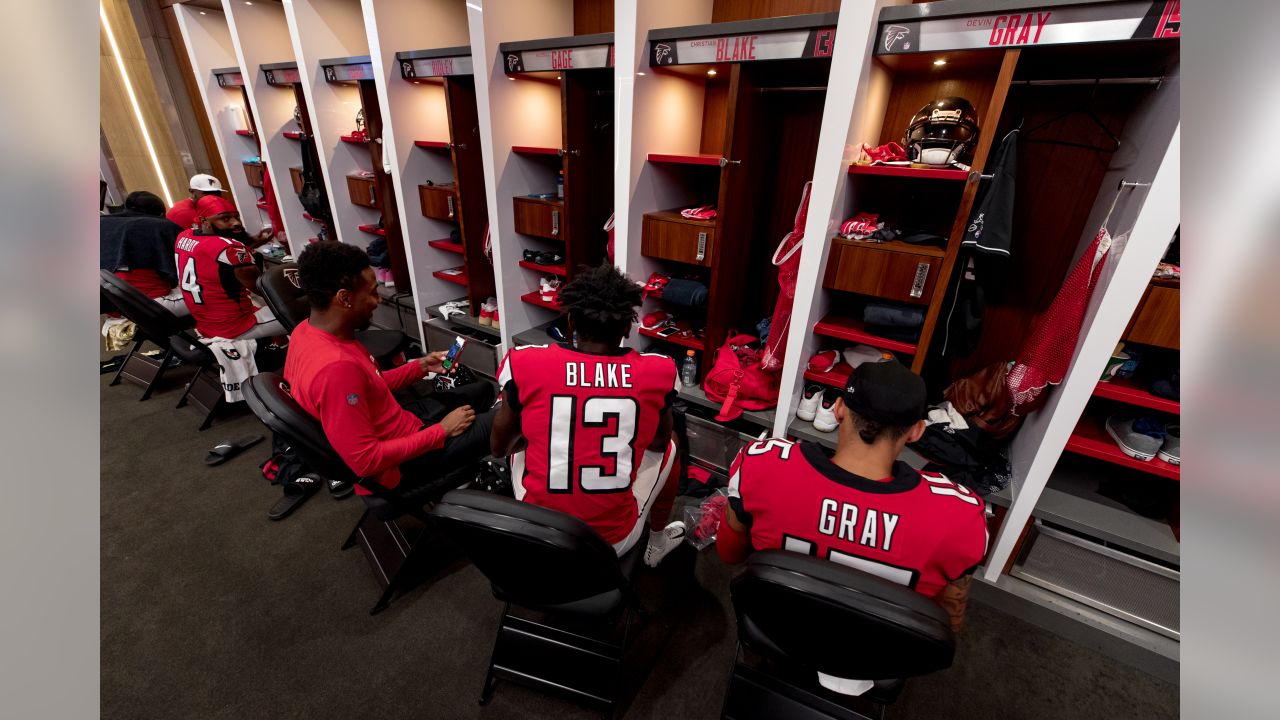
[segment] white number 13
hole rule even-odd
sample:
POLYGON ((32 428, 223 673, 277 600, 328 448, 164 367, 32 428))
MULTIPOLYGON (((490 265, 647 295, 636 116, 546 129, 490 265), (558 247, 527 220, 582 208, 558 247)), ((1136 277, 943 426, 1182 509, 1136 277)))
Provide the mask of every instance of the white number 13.
MULTIPOLYGON (((616 430, 614 434, 603 437, 598 455, 614 460, 613 472, 606 475, 607 465, 583 465, 579 468, 578 481, 584 492, 613 492, 625 490, 631 485, 634 466, 634 450, 632 446, 637 433, 638 403, 634 398, 590 397, 583 401, 581 427, 608 427, 611 419, 616 419, 616 430)), ((561 395, 552 397, 549 457, 548 490, 552 492, 570 492, 574 466, 576 401, 574 396, 561 395)), ((594 449, 575 448, 580 453, 595 455, 594 449)))

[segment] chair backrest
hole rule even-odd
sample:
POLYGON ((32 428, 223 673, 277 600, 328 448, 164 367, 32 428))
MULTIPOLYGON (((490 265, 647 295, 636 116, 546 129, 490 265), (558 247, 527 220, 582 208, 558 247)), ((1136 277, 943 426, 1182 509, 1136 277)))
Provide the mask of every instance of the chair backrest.
POLYGON ((259 277, 257 284, 258 291, 281 324, 290 332, 310 315, 310 308, 304 292, 297 283, 297 265, 293 263, 285 263, 268 270, 259 277))
POLYGON ((283 377, 276 373, 266 372, 249 378, 242 386, 245 401, 252 412, 267 427, 284 438, 297 452, 310 469, 331 480, 342 480, 357 483, 361 480, 346 464, 328 441, 319 422, 299 406, 289 393, 283 377))
POLYGON ((446 494, 430 513, 444 522, 474 564, 490 580, 496 595, 517 605, 535 607, 567 604, 619 589, 625 585, 617 554, 605 540, 584 522, 567 514, 493 494, 469 490, 453 490, 446 494))
POLYGON ((780 550, 755 552, 730 586, 739 626, 739 638, 748 646, 790 667, 807 668, 839 677, 867 680, 902 679, 926 674, 950 667, 954 656, 955 642, 947 614, 931 600, 906 587, 830 561, 780 550))
POLYGON ((183 329, 180 320, 173 314, 126 281, 107 270, 100 270, 100 287, 124 317, 133 322, 147 335, 159 341, 179 334, 183 329))

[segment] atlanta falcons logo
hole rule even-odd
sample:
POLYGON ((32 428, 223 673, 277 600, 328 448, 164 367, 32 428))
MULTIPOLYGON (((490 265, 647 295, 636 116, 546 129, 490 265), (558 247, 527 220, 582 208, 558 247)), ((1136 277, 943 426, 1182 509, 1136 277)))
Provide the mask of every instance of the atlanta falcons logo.
POLYGON ((413 66, 411 62, 402 62, 402 74, 406 77, 414 77, 414 71, 413 66))
MULTIPOLYGON (((893 52, 895 43, 905 38, 910 34, 910 28, 899 25, 890 25, 885 28, 883 39, 884 47, 886 52, 893 52)), ((910 49, 910 44, 905 42, 902 49, 910 49)))
POLYGON ((655 57, 657 64, 661 65, 665 64, 669 64, 672 56, 672 48, 666 44, 656 44, 654 48, 655 57))
POLYGON ((282 272, 283 276, 295 287, 300 288, 300 283, 298 269, 296 268, 285 268, 282 272))
POLYGON ((229 359, 233 360, 237 360, 241 358, 241 354, 234 348, 222 348, 221 350, 224 355, 229 359))
POLYGON ((507 68, 509 73, 515 71, 519 64, 520 60, 519 56, 514 54, 509 54, 507 57, 507 68))

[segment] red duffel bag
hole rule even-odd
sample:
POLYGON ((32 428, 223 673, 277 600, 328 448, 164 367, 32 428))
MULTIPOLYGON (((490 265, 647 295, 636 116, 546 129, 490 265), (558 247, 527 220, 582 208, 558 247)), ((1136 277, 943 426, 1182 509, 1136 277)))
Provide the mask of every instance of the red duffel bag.
POLYGON ((707 397, 722 404, 717 420, 721 422, 736 419, 745 410, 762 410, 776 406, 779 394, 779 375, 766 372, 761 367, 762 350, 748 346, 759 342, 758 338, 744 334, 736 334, 727 338, 725 344, 716 351, 712 366, 703 383, 703 389, 707 397))

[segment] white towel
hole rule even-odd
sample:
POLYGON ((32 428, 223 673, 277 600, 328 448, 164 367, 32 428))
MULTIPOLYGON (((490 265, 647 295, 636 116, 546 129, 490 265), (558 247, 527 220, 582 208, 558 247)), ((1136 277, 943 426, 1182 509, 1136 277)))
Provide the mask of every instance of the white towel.
POLYGON ((201 338, 201 342, 209 346, 219 363, 221 380, 227 402, 238 402, 244 400, 240 384, 258 373, 254 356, 256 351, 257 341, 251 338, 241 338, 231 339, 216 337, 212 338, 201 338))
POLYGON ((969 427, 965 419, 954 407, 949 400, 933 407, 927 412, 926 425, 943 424, 949 424, 952 430, 965 430, 969 427))

